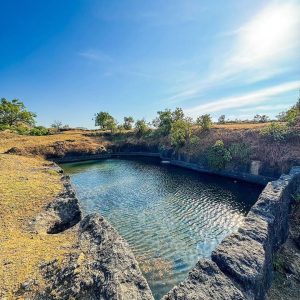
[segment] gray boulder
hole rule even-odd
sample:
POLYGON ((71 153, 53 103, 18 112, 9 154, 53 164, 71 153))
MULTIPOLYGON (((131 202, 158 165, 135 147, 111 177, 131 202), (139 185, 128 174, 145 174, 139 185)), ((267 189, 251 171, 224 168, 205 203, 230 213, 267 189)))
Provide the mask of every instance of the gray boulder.
POLYGON ((70 255, 65 263, 61 266, 55 261, 42 267, 47 286, 42 292, 38 294, 37 299, 56 299, 65 300, 69 299, 102 300, 153 300, 153 296, 147 283, 141 272, 132 252, 127 244, 107 221, 98 214, 93 214, 85 217, 81 222, 79 226, 79 231, 78 248, 76 254, 70 255))

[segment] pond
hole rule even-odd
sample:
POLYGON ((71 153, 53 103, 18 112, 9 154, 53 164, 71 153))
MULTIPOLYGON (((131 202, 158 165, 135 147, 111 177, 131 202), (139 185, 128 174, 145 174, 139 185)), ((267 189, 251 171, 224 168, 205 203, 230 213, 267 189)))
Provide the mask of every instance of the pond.
POLYGON ((189 271, 200 258, 209 258, 211 253, 224 237, 237 229, 243 221, 245 216, 255 202, 262 189, 261 186, 250 184, 216 176, 211 176, 169 165, 165 165, 148 158, 142 160, 110 159, 98 161, 63 164, 66 173, 71 176, 72 183, 76 189, 84 214, 98 212, 106 218, 129 243, 150 286, 154 295, 155 299, 159 299, 165 294, 176 284, 185 279, 189 271))

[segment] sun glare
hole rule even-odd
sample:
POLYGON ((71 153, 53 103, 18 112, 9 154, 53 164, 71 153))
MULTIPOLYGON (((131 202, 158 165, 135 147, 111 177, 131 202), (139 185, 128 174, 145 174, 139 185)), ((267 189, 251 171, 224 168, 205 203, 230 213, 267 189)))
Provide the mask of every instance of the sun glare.
POLYGON ((294 47, 298 40, 300 20, 300 5, 294 4, 285 4, 281 5, 274 5, 264 10, 240 30, 240 37, 238 53, 240 53, 238 60, 243 63, 251 63, 263 60, 271 59, 275 56, 283 52, 285 52, 294 47))

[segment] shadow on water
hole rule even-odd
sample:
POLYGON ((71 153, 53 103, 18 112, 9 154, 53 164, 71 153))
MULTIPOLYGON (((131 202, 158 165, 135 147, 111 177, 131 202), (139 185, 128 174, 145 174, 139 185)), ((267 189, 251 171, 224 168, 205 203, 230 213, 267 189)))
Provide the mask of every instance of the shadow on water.
POLYGON ((241 182, 236 182, 231 179, 201 174, 197 172, 159 163, 153 158, 135 160, 113 159, 77 163, 63 164, 64 171, 70 175, 77 192, 84 213, 99 212, 110 221, 119 232, 129 243, 151 288, 157 300, 186 277, 188 272, 200 258, 207 258, 224 237, 237 229, 262 190, 262 186, 241 182))

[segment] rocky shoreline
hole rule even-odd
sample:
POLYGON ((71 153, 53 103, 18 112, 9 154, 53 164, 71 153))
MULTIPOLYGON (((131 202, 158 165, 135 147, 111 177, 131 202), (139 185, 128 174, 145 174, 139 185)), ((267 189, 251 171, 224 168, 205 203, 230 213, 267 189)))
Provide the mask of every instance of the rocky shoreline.
MULTIPOLYGON (((45 286, 40 286, 34 282, 25 283, 25 288, 19 290, 18 294, 28 299, 81 299, 144 300, 153 299, 151 291, 139 268, 138 264, 129 246, 109 223, 98 214, 89 215, 81 220, 81 213, 78 201, 70 182, 69 177, 62 174, 63 191, 33 222, 38 230, 43 230, 50 234, 55 234, 73 227, 77 232, 78 239, 75 246, 75 251, 68 256, 61 266, 55 260, 40 267, 45 281, 45 286)), ((300 168, 294 167, 288 175, 282 175, 278 180, 268 183, 257 201, 248 214, 242 227, 235 233, 227 237, 223 241, 212 254, 211 260, 200 260, 189 274, 186 280, 173 288, 168 294, 164 296, 162 300, 193 299, 265 299, 267 291, 271 285, 273 274, 273 258, 276 252, 285 241, 289 232, 288 217, 292 201, 292 194, 299 193, 300 177, 300 168)), ((50 168, 60 173, 64 172, 54 163, 50 168)))
POLYGON ((77 240, 74 246, 74 251, 68 254, 63 263, 59 264, 57 260, 50 261, 40 266, 40 271, 44 279, 43 283, 30 279, 22 284, 15 296, 27 299, 61 299, 77 299, 150 300, 154 299, 147 282, 140 271, 138 264, 127 242, 123 240, 113 227, 99 214, 88 215, 81 219, 81 210, 69 177, 63 175, 63 170, 55 164, 49 166, 49 170, 61 173, 61 179, 64 189, 32 222, 37 231, 52 234, 62 233, 71 229, 76 231, 77 240))
POLYGON ((300 182, 300 167, 294 167, 288 175, 283 175, 277 180, 269 183, 263 191, 255 205, 251 209, 246 218, 243 226, 240 227, 237 233, 232 234, 223 240, 221 243, 213 252, 210 260, 199 261, 186 280, 171 290, 162 300, 188 299, 233 299, 237 300, 246 299, 265 299, 267 291, 271 284, 273 276, 273 259, 276 252, 282 244, 286 241, 289 231, 289 225, 288 218, 291 206, 293 200, 292 195, 299 192, 300 182))

